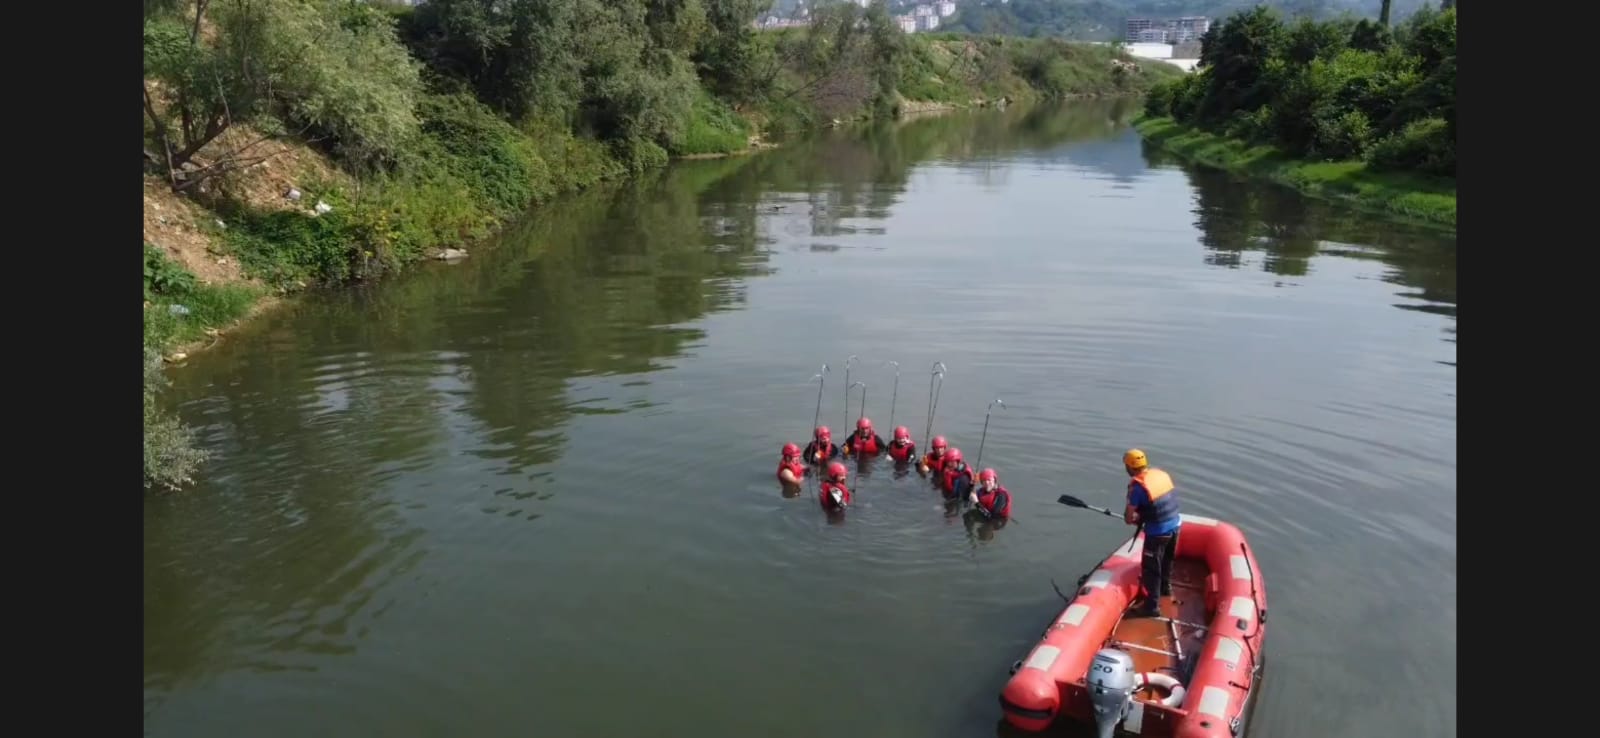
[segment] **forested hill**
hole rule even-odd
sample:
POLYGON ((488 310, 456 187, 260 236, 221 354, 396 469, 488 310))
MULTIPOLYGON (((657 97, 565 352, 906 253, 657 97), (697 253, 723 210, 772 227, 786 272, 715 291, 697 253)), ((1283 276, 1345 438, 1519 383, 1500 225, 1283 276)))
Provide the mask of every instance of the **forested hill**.
MULTIPOLYGON (((1126 20, 1131 17, 1170 18, 1185 16, 1205 16, 1217 21, 1237 11, 1259 5, 1266 5, 1280 10, 1285 16, 1330 19, 1346 14, 1376 18, 1382 0, 1013 0, 1003 3, 999 0, 957 0, 957 13, 944 21, 940 30, 1038 37, 1049 36, 1085 40, 1113 40, 1122 38, 1126 20)), ((1439 0, 1393 0, 1391 21, 1399 21, 1422 7, 1437 7, 1439 0)))

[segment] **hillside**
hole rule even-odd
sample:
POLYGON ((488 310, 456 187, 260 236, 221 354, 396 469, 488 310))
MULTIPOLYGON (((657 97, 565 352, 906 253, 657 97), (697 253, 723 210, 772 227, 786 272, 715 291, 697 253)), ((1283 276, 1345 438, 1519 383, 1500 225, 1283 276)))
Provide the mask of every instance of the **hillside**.
MULTIPOLYGON (((1131 17, 1170 18, 1185 16, 1205 16, 1217 21, 1238 11, 1262 4, 1280 10, 1285 16, 1330 19, 1346 14, 1376 18, 1382 0, 1008 0, 957 0, 957 12, 942 23, 940 30, 970 33, 994 33, 1030 37, 1057 37, 1081 40, 1116 40, 1122 38, 1126 20, 1131 17)), ((1437 0, 1394 0, 1391 11, 1394 21, 1401 20, 1424 6, 1437 7, 1437 0)))

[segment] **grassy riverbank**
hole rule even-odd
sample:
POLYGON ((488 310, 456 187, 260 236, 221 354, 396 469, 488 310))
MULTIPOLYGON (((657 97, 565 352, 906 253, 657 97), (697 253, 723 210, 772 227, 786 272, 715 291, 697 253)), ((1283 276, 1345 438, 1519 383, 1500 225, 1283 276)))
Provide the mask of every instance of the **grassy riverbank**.
POLYGON ((1145 117, 1137 126, 1146 137, 1180 155, 1211 165, 1280 181, 1315 195, 1347 200, 1376 211, 1454 227, 1456 213, 1455 144, 1456 10, 1420 10, 1394 29, 1368 19, 1286 23, 1271 8, 1259 7, 1232 15, 1208 33, 1197 73, 1153 87, 1146 100, 1145 117))
POLYGON ((335 0, 146 0, 144 23, 146 487, 179 488, 191 479, 201 460, 152 400, 162 380, 157 367, 224 339, 228 328, 274 298, 312 287, 375 280, 448 249, 471 250, 508 218, 566 193, 663 165, 671 158, 737 154, 763 147, 769 137, 930 109, 984 105, 996 100, 1134 94, 1181 74, 1169 65, 1127 57, 1113 48, 1044 40, 902 34, 881 4, 865 10, 847 2, 816 9, 811 28, 759 33, 750 27, 759 3, 752 0, 511 2, 488 5, 472 0, 434 0, 416 7, 335 0))
POLYGON ((1456 224, 1456 190, 1454 180, 1411 172, 1373 171, 1366 162, 1358 160, 1323 162, 1296 160, 1272 145, 1239 141, 1178 124, 1170 118, 1143 118, 1134 121, 1134 126, 1146 139, 1178 155, 1201 164, 1254 176, 1294 187, 1312 196, 1346 201, 1368 210, 1450 227, 1456 224))

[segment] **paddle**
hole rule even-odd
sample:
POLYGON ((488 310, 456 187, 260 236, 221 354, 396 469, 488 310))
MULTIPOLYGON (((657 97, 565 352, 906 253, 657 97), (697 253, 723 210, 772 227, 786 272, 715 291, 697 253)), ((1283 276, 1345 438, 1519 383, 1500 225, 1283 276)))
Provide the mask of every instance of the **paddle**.
POLYGON ((1067 506, 1081 508, 1097 512, 1121 520, 1123 519, 1123 515, 1115 513, 1105 508, 1091 505, 1078 498, 1069 495, 1063 494, 1058 497, 1058 502, 1067 506))
MULTIPOLYGON (((1059 503, 1072 507, 1076 507, 1094 511, 1123 521, 1123 516, 1104 508, 1091 505, 1071 495, 1062 494, 1058 498, 1059 503)), ((1134 536, 1129 543, 1130 552, 1134 543, 1142 529, 1143 523, 1141 522, 1136 529, 1134 536)))

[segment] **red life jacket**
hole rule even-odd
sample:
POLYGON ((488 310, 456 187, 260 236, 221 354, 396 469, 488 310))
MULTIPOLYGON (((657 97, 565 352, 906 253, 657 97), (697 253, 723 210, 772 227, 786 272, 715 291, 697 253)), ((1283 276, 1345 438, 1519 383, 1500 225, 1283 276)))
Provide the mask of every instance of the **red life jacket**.
POLYGON ((888 453, 896 462, 903 462, 909 460, 915 453, 915 445, 912 441, 907 441, 902 445, 897 445, 892 440, 888 447, 888 453))
POLYGON ((937 473, 942 473, 943 469, 943 465, 946 457, 946 453, 941 453, 936 456, 931 450, 924 458, 924 462, 930 469, 930 471, 937 473))
POLYGON ((819 487, 819 502, 825 510, 837 510, 849 505, 852 500, 850 491, 845 484, 829 480, 823 481, 819 487), (832 494, 834 490, 839 490, 843 505, 836 504, 832 494))
POLYGON ((814 440, 803 451, 803 460, 809 463, 820 464, 836 457, 840 454, 838 446, 830 441, 825 447, 814 440), (819 451, 824 455, 820 461, 813 458, 819 451))
POLYGON ((777 475, 782 482, 782 472, 787 468, 797 479, 804 478, 805 467, 804 463, 797 459, 793 461, 781 461, 777 469, 777 475))
POLYGON ((1009 492, 1002 486, 997 486, 993 492, 979 492, 978 506, 990 519, 1005 519, 1009 517, 1010 497, 1009 492))
POLYGON ((877 438, 875 432, 868 432, 864 437, 858 429, 847 442, 853 447, 855 453, 859 455, 873 455, 879 453, 880 449, 877 443, 877 438))
POLYGON ((961 461, 957 465, 941 469, 942 476, 941 485, 946 494, 956 494, 955 483, 960 476, 966 476, 971 484, 976 484, 975 475, 970 466, 961 461))

